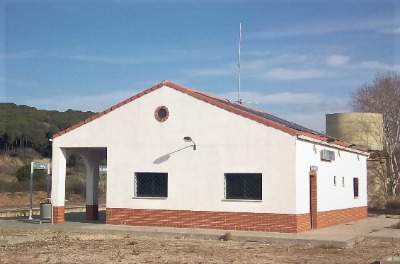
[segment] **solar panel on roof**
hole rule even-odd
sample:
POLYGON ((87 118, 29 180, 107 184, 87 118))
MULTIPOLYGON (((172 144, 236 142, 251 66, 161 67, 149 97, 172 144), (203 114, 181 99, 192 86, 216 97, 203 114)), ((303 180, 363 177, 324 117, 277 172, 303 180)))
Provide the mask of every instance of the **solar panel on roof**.
POLYGON ((231 102, 231 101, 219 99, 219 98, 207 96, 215 100, 216 100, 221 103, 225 104, 238 109, 245 112, 250 113, 268 120, 279 124, 296 130, 313 134, 324 137, 328 136, 324 134, 305 127, 300 125, 293 122, 288 121, 263 111, 250 108, 240 104, 231 102))

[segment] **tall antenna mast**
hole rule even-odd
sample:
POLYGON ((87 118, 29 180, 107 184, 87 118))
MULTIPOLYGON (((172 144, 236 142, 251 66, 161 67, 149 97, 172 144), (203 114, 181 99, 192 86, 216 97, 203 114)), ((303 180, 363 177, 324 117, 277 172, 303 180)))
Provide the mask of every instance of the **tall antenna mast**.
POLYGON ((240 97, 241 83, 241 69, 240 65, 241 55, 241 22, 239 25, 239 40, 238 57, 238 103, 242 104, 242 101, 240 97))

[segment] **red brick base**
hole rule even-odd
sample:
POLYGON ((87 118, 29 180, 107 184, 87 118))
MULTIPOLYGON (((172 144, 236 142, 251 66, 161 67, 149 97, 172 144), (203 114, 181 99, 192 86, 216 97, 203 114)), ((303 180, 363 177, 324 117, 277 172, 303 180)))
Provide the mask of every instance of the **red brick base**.
POLYGON ((98 220, 99 215, 98 210, 98 205, 86 205, 86 215, 85 219, 88 220, 98 220))
POLYGON ((367 211, 367 207, 365 206, 366 207, 362 207, 343 209, 335 210, 323 212, 318 212, 317 228, 320 228, 332 226, 336 225, 350 222, 366 218, 368 215, 367 211))
POLYGON ((107 208, 106 213, 106 220, 107 224, 113 224, 143 226, 159 226, 185 228, 198 228, 211 229, 234 230, 260 231, 269 232, 277 232, 294 233, 310 230, 310 219, 308 214, 297 215, 285 214, 242 213, 238 212, 221 212, 174 210, 157 210, 135 209, 107 208))
POLYGON ((53 206, 53 223, 65 223, 65 207, 63 206, 53 206))
MULTIPOLYGON (((234 212, 221 212, 199 211, 177 210, 160 210, 138 209, 114 208, 107 208, 106 213, 106 224, 144 226, 159 226, 185 228, 193 228, 252 231, 272 232, 295 233, 311 230, 310 214, 280 214, 258 213, 234 212)), ((326 212, 318 212, 318 224, 317 228, 325 227, 361 219, 367 217, 367 207, 361 207, 348 209, 337 210, 326 212)))

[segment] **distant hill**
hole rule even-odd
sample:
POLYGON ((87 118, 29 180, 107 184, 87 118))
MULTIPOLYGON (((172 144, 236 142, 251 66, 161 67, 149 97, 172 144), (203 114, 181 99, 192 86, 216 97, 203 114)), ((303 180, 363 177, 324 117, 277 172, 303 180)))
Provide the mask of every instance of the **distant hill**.
POLYGON ((0 150, 7 151, 12 151, 18 148, 33 148, 44 156, 48 156, 50 152, 49 144, 49 140, 54 134, 95 114, 94 112, 86 111, 88 112, 77 111, 69 109, 65 112, 41 110, 25 105, 17 105, 13 103, 0 103, 0 150))

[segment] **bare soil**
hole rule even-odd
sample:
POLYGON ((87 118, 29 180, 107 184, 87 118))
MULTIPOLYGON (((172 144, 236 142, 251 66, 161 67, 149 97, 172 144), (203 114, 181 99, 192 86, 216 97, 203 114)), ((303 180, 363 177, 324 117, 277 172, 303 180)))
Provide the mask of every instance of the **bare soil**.
POLYGON ((367 240, 348 248, 335 248, 307 245, 295 245, 280 243, 243 242, 227 241, 205 240, 174 238, 157 238, 130 236, 95 234, 70 233, 47 231, 16 231, 0 229, 0 235, 26 235, 34 237, 36 241, 12 245, 0 246, 0 263, 130 263, 374 263, 388 256, 400 256, 400 242, 382 242, 367 240))
MULTIPOLYGON (((30 192, 6 192, 4 193, 0 193, 0 208, 11 208, 28 207, 30 204, 30 192)), ((40 202, 45 200, 48 194, 44 191, 34 191, 33 194, 33 205, 37 207, 39 206, 40 202)), ((85 198, 79 195, 71 194, 68 201, 66 201, 66 204, 85 204, 85 198)))

